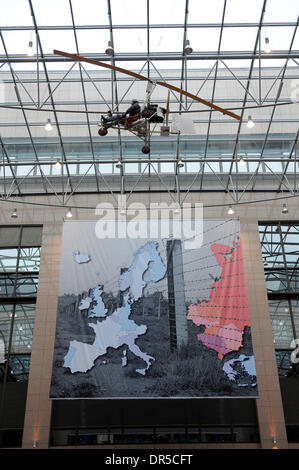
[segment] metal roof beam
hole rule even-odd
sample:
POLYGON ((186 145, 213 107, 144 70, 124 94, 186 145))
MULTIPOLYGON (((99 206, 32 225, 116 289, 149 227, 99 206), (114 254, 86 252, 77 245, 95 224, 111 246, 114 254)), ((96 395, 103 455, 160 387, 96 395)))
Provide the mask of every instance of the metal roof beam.
MULTIPOLYGON (((219 53, 211 51, 205 52, 198 52, 194 51, 188 58, 189 61, 206 60, 250 60, 262 58, 262 60, 285 59, 299 59, 299 50, 295 50, 289 53, 283 50, 278 51, 274 51, 269 54, 263 53, 260 55, 251 51, 224 51, 219 53)), ((114 60, 117 61, 148 61, 146 60, 157 61, 182 60, 182 54, 177 52, 153 52, 149 55, 142 53, 119 53, 114 55, 114 60)), ((0 55, 0 63, 4 62, 19 63, 35 63, 37 58, 32 58, 22 54, 12 54, 7 57, 3 55, 0 55)), ((73 62, 73 60, 69 58, 59 56, 55 54, 43 54, 43 56, 39 58, 39 63, 47 62, 51 63, 60 62, 73 62)), ((106 54, 83 53, 85 58, 104 62, 109 60, 106 54)))
MULTIPOLYGON (((71 25, 41 25, 37 27, 40 31, 63 30, 73 30, 71 25)), ((184 27, 184 23, 173 23, 169 24, 149 24, 150 29, 175 29, 184 27)), ((259 26, 259 23, 253 22, 252 23, 242 22, 228 23, 228 22, 223 25, 224 28, 231 28, 233 27, 238 28, 251 27, 255 28, 259 26)), ((34 26, 6 26, 0 26, 0 30, 5 31, 33 31, 35 30, 34 26)), ((222 24, 220 23, 189 23, 187 28, 221 28, 222 24)), ((113 29, 147 29, 148 25, 143 23, 141 24, 131 24, 113 25, 113 29)), ((96 25, 76 25, 76 30, 89 30, 110 29, 110 25, 96 25)), ((265 27, 289 27, 296 26, 296 22, 267 22, 262 24, 265 27)))

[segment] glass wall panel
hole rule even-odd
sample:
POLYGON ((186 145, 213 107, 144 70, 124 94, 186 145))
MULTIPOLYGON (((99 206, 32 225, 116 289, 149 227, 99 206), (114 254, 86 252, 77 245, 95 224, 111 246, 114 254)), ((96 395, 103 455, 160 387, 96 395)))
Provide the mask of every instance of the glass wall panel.
POLYGON ((265 278, 267 289, 271 322, 275 346, 277 363, 279 375, 286 377, 295 376, 292 372, 296 368, 296 364, 292 364, 292 352, 294 349, 293 340, 299 338, 299 224, 294 223, 280 222, 270 223, 260 223, 259 228, 262 254, 263 258, 265 278))
POLYGON ((288 349, 294 336, 288 302, 288 300, 269 300, 270 315, 275 346, 276 349, 288 349))
POLYGON ((24 419, 26 400, 26 384, 29 374, 32 341, 34 328, 35 310, 41 250, 42 226, 15 226, 13 227, 0 227, 0 447, 6 447, 9 440, 11 446, 21 446, 22 440, 22 427, 24 419), (13 416, 18 425, 18 429, 12 430, 8 425, 6 407, 17 399, 16 411, 13 416))
POLYGON ((18 250, 14 248, 10 248, 12 249, 0 249, 0 272, 6 272, 4 273, 14 272, 16 271, 17 265, 18 250))

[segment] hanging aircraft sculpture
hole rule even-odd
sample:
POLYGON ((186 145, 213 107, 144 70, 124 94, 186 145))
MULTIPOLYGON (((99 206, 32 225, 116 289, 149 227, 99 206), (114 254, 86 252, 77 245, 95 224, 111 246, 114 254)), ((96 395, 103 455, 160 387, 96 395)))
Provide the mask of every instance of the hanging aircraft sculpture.
POLYGON ((68 58, 74 61, 85 62, 129 75, 135 79, 148 82, 145 99, 142 106, 135 100, 131 103, 131 107, 124 113, 113 114, 109 110, 106 115, 102 115, 99 126, 98 134, 102 136, 107 135, 109 128, 118 129, 129 131, 142 139, 145 145, 141 149, 143 153, 148 154, 150 151, 149 143, 151 134, 154 132, 151 128, 151 124, 163 123, 166 119, 166 129, 168 125, 169 103, 169 95, 170 91, 168 92, 167 107, 165 108, 161 107, 156 104, 152 104, 150 100, 153 91, 156 85, 162 86, 168 89, 188 97, 214 110, 222 113, 240 121, 241 117, 230 111, 222 108, 189 92, 162 81, 153 80, 147 77, 131 71, 109 64, 75 54, 65 52, 58 50, 53 50, 54 54, 68 58))

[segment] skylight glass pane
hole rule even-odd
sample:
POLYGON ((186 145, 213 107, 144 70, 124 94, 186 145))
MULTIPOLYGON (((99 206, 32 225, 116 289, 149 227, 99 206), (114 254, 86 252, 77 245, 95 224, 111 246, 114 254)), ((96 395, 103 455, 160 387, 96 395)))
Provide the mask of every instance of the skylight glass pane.
POLYGON ((114 30, 113 36, 114 40, 114 45, 115 53, 132 52, 147 52, 147 34, 145 29, 134 29, 136 28, 128 30, 114 30))
MULTIPOLYGON (((194 52, 211 51, 217 51, 218 49, 220 33, 220 28, 190 28, 188 31, 188 39, 190 40, 190 44, 194 52)), ((193 64, 193 61, 190 61, 190 68, 193 64)))
MULTIPOLYGON (((38 26, 42 26, 59 25, 59 26, 72 24, 70 7, 68 0, 53 0, 47 1, 33 0, 33 7, 34 13, 36 20, 38 26)), ((81 2, 84 9, 85 7, 85 2, 81 2)))
POLYGON ((221 47, 221 51, 252 51, 254 47, 257 35, 257 28, 237 28, 224 28, 222 36, 221 47))
POLYGON ((281 0, 272 0, 267 2, 265 15, 264 16, 264 22, 285 22, 289 21, 296 22, 299 14, 299 5, 297 1, 291 0, 283 0, 283 4, 281 0))
POLYGON ((261 48, 264 52, 265 41, 265 37, 268 37, 272 52, 273 51, 280 50, 284 50, 288 51, 290 47, 292 38, 294 33, 294 27, 266 27, 268 28, 263 28, 261 38, 261 48))
POLYGON ((1 5, 1 17, 0 22, 1 26, 32 26, 32 20, 30 12, 29 2, 26 0, 12 0, 8 1, 2 0, 1 5))
POLYGON ((147 24, 147 0, 130 0, 129 2, 122 0, 112 0, 111 5, 112 21, 114 25, 129 24, 147 24))
MULTIPOLYGON (((31 40, 31 31, 3 31, 2 33, 7 51, 8 55, 15 54, 23 54, 27 56, 28 48, 29 41, 31 40)), ((36 50, 35 41, 33 38, 34 44, 34 48, 36 50)))
POLYGON ((225 23, 258 23, 260 19, 262 10, 263 0, 252 0, 248 1, 232 0, 227 0, 227 4, 225 14, 225 23))
POLYGON ((44 54, 52 54, 54 49, 58 49, 59 50, 71 53, 76 53, 76 47, 75 42, 74 35, 73 31, 69 30, 65 31, 66 30, 57 30, 55 31, 40 31, 39 34, 42 46, 42 50, 44 54))
POLYGON ((109 22, 107 8, 107 1, 103 0, 84 0, 84 2, 81 0, 72 0, 72 5, 75 25, 108 25, 109 22))
MULTIPOLYGON (((203 9, 202 3, 197 0, 189 0, 189 8, 188 23, 191 24, 212 23, 216 23, 220 24, 222 20, 223 8, 224 4, 224 0, 213 0, 213 2, 206 2, 203 9)), ((191 29, 191 27, 188 31, 188 36, 191 29)))
POLYGON ((169 29, 163 28, 154 29, 150 31, 150 50, 153 52, 166 52, 168 51, 173 52, 177 52, 182 51, 183 47, 183 28, 178 29, 178 28, 169 29))
MULTIPOLYGON (((110 35, 109 30, 100 29, 96 30, 77 30, 77 35, 79 51, 82 56, 85 53, 91 53, 104 54, 110 39, 110 35)), ((82 65, 90 67, 89 64, 85 63, 82 65)))
POLYGON ((150 23, 159 24, 184 24, 185 8, 185 2, 181 0, 150 0, 150 23))

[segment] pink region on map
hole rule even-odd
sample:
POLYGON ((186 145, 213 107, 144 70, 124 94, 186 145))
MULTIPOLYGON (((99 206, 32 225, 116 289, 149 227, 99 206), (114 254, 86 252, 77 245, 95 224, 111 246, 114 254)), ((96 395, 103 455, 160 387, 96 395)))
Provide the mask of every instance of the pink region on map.
POLYGON ((208 302, 202 302, 198 304, 191 304, 188 309, 187 319, 192 321, 198 326, 203 325, 206 327, 204 333, 198 334, 196 338, 209 348, 217 351, 220 360, 229 352, 239 349, 242 345, 242 339, 245 326, 250 326, 248 303, 242 256, 241 240, 237 242, 233 242, 233 247, 215 243, 211 245, 211 249, 218 263, 222 268, 219 280, 213 282, 210 287, 211 288, 208 302))

